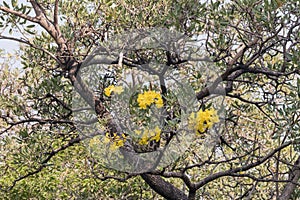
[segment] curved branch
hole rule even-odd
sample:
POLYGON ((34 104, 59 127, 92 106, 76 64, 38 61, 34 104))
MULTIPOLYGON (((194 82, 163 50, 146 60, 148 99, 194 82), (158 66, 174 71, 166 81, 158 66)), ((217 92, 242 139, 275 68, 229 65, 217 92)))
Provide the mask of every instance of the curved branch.
POLYGON ((36 19, 38 19, 37 23, 41 25, 52 37, 56 42, 57 44, 61 49, 59 49, 63 52, 65 50, 67 50, 66 41, 65 39, 56 28, 54 24, 47 18, 43 10, 39 4, 34 0, 30 0, 30 2, 32 5, 34 9, 36 15, 36 19))
POLYGON ((48 55, 53 59, 60 65, 62 64, 61 62, 54 54, 47 50, 43 48, 39 47, 35 45, 29 41, 22 38, 21 39, 7 36, 4 36, 0 35, 0 40, 2 39, 15 41, 29 46, 31 47, 42 51, 48 55))
POLYGON ((159 176, 157 175, 146 174, 142 174, 141 176, 150 187, 159 194, 165 198, 171 200, 179 200, 177 199, 183 200, 187 200, 188 198, 183 192, 170 183, 164 180, 159 176))
POLYGON ((287 142, 282 145, 278 147, 262 158, 255 162, 241 167, 239 167, 224 171, 213 174, 205 178, 201 181, 195 184, 195 188, 198 189, 205 185, 206 184, 219 178, 226 176, 230 176, 234 174, 239 172, 246 171, 259 165, 263 163, 271 157, 276 153, 281 150, 290 145, 294 143, 291 141, 289 142, 287 142))
POLYGON ((40 22, 39 21, 36 17, 32 17, 22 13, 8 8, 3 6, 0 6, 0 10, 4 11, 3 12, 11 14, 22 18, 29 21, 36 23, 40 22))
POLYGON ((51 160, 51 158, 55 156, 58 153, 68 148, 69 147, 74 145, 78 143, 84 139, 84 138, 77 137, 73 139, 72 139, 66 144, 55 150, 54 150, 47 154, 49 155, 39 164, 41 164, 36 170, 29 172, 28 173, 24 175, 19 177, 12 182, 12 185, 5 190, 0 187, 2 191, 8 191, 12 189, 17 183, 18 182, 26 178, 36 174, 40 172, 50 164, 47 164, 47 162, 51 160))

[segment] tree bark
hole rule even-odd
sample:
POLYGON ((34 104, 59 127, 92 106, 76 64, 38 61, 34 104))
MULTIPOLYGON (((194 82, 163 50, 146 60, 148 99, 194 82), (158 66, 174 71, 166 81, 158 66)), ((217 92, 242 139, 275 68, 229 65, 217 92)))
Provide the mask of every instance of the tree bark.
POLYGON ((141 176, 150 187, 156 192, 165 198, 169 200, 188 200, 188 198, 186 194, 168 182, 164 180, 159 176, 158 175, 142 174, 141 176))
POLYGON ((195 200, 196 198, 196 190, 192 189, 194 190, 191 190, 189 191, 188 200, 195 200))
POLYGON ((280 198, 279 196, 279 200, 286 200, 290 199, 293 193, 294 192, 297 185, 294 183, 297 183, 300 177, 300 156, 299 156, 294 165, 289 174, 289 182, 285 186, 282 192, 280 198))

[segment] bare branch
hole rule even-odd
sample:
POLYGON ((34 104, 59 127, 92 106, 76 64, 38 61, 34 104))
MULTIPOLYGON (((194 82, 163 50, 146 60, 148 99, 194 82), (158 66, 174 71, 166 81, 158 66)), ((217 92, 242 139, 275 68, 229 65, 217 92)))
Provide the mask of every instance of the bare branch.
POLYGON ((53 59, 59 64, 62 64, 60 60, 52 53, 44 48, 40 47, 39 47, 35 45, 31 42, 22 38, 18 38, 6 36, 0 35, 0 40, 3 39, 9 40, 16 41, 23 44, 30 46, 33 48, 37 49, 42 51, 48 55, 53 59))
POLYGON ((32 5, 35 11, 36 14, 36 18, 39 20, 37 22, 52 36, 60 48, 61 51, 67 50, 66 41, 62 36, 57 30, 55 26, 46 16, 43 10, 39 4, 34 0, 30 0, 30 2, 32 5))
POLYGON ((195 188, 198 189, 208 183, 221 177, 228 176, 232 175, 232 174, 244 171, 246 171, 259 165, 263 163, 279 151, 292 144, 293 142, 289 141, 291 142, 287 142, 282 145, 278 147, 262 158, 255 162, 250 164, 239 167, 224 171, 213 174, 205 178, 199 182, 195 184, 195 188))
POLYGON ((58 24, 58 6, 59 0, 57 0, 55 1, 54 14, 54 24, 57 30, 58 26, 57 28, 58 24))
MULTIPOLYGON (((74 121, 64 120, 47 119, 31 118, 29 119, 22 120, 15 122, 10 122, 7 120, 5 120, 6 122, 9 126, 7 128, 0 132, 0 136, 1 135, 5 133, 14 127, 14 126, 22 124, 31 123, 37 123, 42 125, 45 124, 68 124, 73 125, 74 121)), ((3 118, 3 116, 0 116, 0 118, 3 118)))

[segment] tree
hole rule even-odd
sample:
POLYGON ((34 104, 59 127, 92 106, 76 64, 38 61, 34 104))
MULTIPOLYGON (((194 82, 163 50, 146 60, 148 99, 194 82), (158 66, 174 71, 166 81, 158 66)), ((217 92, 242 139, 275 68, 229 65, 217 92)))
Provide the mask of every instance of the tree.
POLYGON ((20 41, 22 70, 3 59, 1 72, 1 171, 0 187, 6 198, 19 198, 20 192, 28 196, 24 198, 38 197, 33 194, 41 191, 45 193, 41 198, 108 198, 107 194, 121 198, 147 198, 159 195, 167 199, 221 199, 228 196, 232 199, 254 198, 263 199, 296 199, 300 193, 297 189, 299 178, 299 103, 300 93, 299 64, 299 3, 295 1, 268 1, 238 0, 230 2, 168 1, 118 1, 114 2, 106 1, 96 2, 88 0, 62 1, 56 0, 42 1, 31 0, 24 4, 13 0, 9 3, 4 1, 0 8, 0 39, 20 41), (126 158, 122 164, 139 163, 138 159, 150 152, 159 157, 162 148, 172 145, 179 147, 185 145, 187 140, 188 147, 169 163, 161 166, 146 159, 134 170, 118 171, 115 162, 112 169, 102 160, 103 156, 92 151, 96 148, 107 147, 108 155, 126 158), (164 63, 167 75, 171 74, 175 83, 187 82, 192 90, 180 88, 183 93, 173 91, 172 87, 161 82, 168 80, 163 76, 146 83, 137 84, 135 90, 118 87, 120 76, 130 70, 142 69, 155 74, 159 69, 155 67, 144 69, 154 63, 164 63), (132 122, 138 125, 131 130, 119 128, 117 123, 127 120, 125 115, 116 121, 113 112, 125 110, 121 103, 128 93, 130 102, 128 106, 132 122), (89 86, 85 76, 87 67, 100 56, 100 63, 108 62, 104 71, 92 69, 92 78, 99 77, 95 85, 89 86), (126 181, 136 186, 132 189, 121 190, 116 181, 110 186, 101 181, 111 180, 126 181), (152 45, 132 50, 130 42, 143 46, 141 40, 152 45), (92 112, 78 113, 74 103, 83 109, 88 106, 92 112), (126 40, 130 44, 123 55, 119 48, 126 40), (41 180, 50 184, 38 188, 31 185, 41 180), (194 95, 195 102, 181 99, 194 95), (152 188, 157 194, 145 191, 148 187, 152 188), (132 30, 140 31, 136 39, 132 30), (160 48, 167 44, 180 44, 164 48, 160 48), (139 189, 141 178, 146 184, 139 189), (57 194, 53 192, 55 187, 61 188, 57 194), (188 46, 193 39, 197 46, 188 46), (158 117, 148 116, 152 111, 158 117), (78 123, 77 119, 83 120, 86 124, 78 123), (92 129, 83 129, 91 124, 92 129), (107 47, 115 47, 107 52, 107 47), (191 134, 193 139, 186 140, 191 134), (73 182, 68 188, 68 181, 73 182), (220 72, 211 74, 212 70, 220 72), (117 39, 122 42, 114 43, 117 39))

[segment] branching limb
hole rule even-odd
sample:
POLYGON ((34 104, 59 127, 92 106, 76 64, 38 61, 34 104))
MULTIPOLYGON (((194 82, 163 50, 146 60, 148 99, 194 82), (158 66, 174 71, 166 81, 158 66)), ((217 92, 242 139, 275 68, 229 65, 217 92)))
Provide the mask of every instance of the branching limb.
POLYGON ((53 18, 54 24, 57 30, 59 29, 58 26, 58 6, 59 0, 55 0, 54 13, 54 20, 53 18))
POLYGON ((288 181, 289 181, 285 186, 279 198, 279 200, 283 200, 290 199, 290 198, 294 192, 297 185, 299 188, 299 184, 297 184, 300 178, 300 155, 294 164, 293 168, 291 169, 289 173, 289 177, 288 181))
POLYGON ((146 174, 142 174, 141 176, 150 187, 159 194, 165 198, 171 200, 179 200, 177 199, 183 200, 187 200, 188 198, 183 192, 170 183, 162 179, 163 178, 157 175, 146 174))
MULTIPOLYGON (((60 152, 68 148, 69 147, 73 146, 78 143, 87 138, 89 137, 79 137, 79 136, 75 138, 70 140, 67 144, 63 145, 57 149, 53 150, 45 155, 47 155, 47 156, 40 164, 40 165, 36 170, 29 172, 24 175, 20 176, 13 181, 11 186, 6 189, 0 188, 0 189, 4 191, 8 191, 12 189, 17 183, 18 182, 29 177, 34 175, 40 172, 49 165, 48 162, 56 155, 60 152)), ((100 133, 94 133, 97 134, 102 134, 100 133)))
POLYGON ((3 12, 11 14, 22 18, 29 21, 36 23, 40 22, 39 21, 36 17, 32 17, 17 11, 11 9, 3 6, 0 6, 0 10, 4 11, 3 12))
POLYGON ((290 141, 291 142, 287 142, 280 146, 276 148, 268 154, 262 158, 255 162, 239 167, 224 171, 213 174, 196 183, 195 186, 196 189, 198 189, 208 183, 219 178, 226 176, 230 176, 233 174, 240 172, 246 171, 259 165, 263 163, 273 156, 276 153, 288 146, 294 143, 290 141))
POLYGON ((61 52, 67 50, 66 41, 65 39, 61 34, 59 30, 60 29, 56 29, 55 25, 47 18, 43 10, 37 2, 38 1, 33 0, 29 0, 32 5, 34 9, 36 15, 36 19, 38 19, 37 23, 41 25, 53 38, 56 42, 59 47, 61 52))
POLYGON ((26 40, 22 38, 18 38, 7 36, 0 35, 0 40, 2 39, 15 41, 29 46, 35 49, 41 50, 42 51, 48 55, 53 59, 60 65, 62 64, 60 60, 52 53, 46 49, 41 47, 39 47, 35 45, 31 42, 28 40, 26 40))

